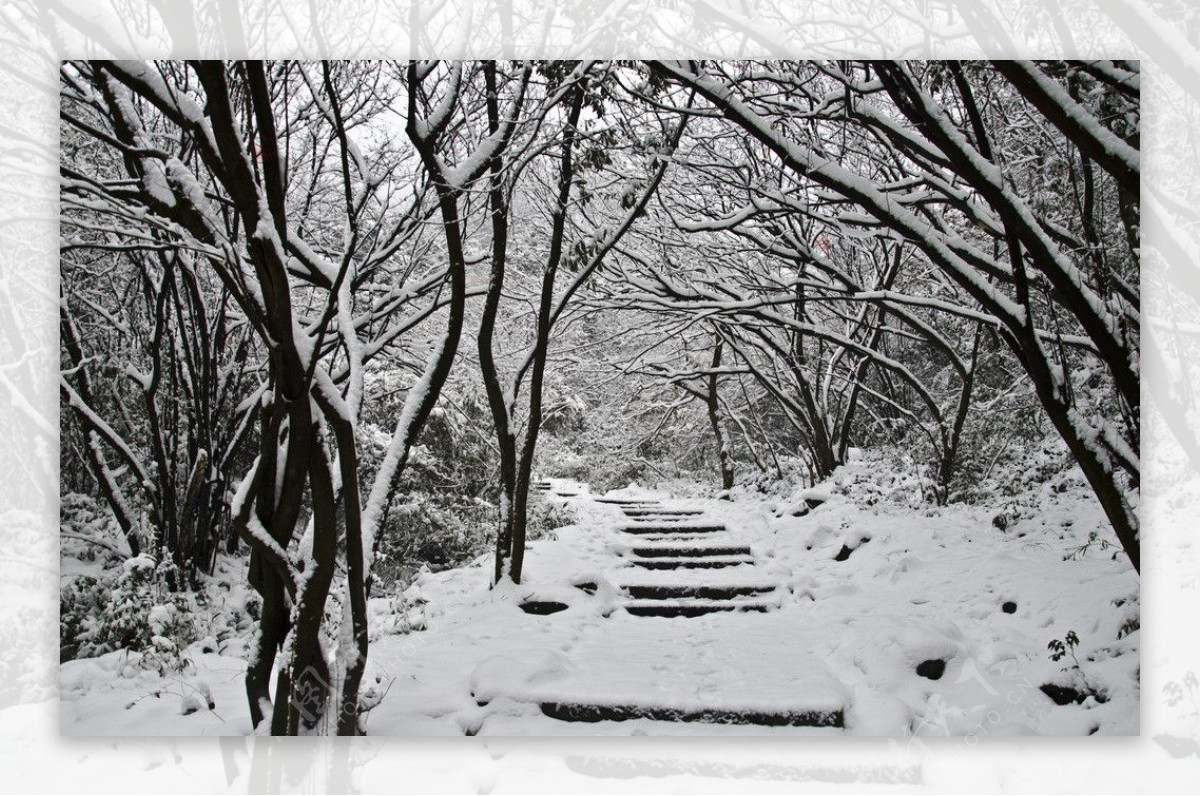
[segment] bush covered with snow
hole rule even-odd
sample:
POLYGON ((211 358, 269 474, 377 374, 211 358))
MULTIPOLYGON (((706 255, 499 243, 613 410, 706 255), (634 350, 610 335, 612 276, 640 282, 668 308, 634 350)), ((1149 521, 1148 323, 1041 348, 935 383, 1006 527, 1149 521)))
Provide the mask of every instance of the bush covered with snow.
POLYGON ((495 508, 485 502, 445 496, 416 493, 400 496, 391 504, 386 520, 378 530, 378 546, 374 576, 382 586, 405 583, 423 566, 438 570, 456 566, 477 556, 486 549, 490 535, 494 535, 495 508))
POLYGON ((158 561, 145 555, 128 559, 114 572, 109 570, 98 576, 88 575, 75 577, 60 592, 60 657, 63 661, 97 656, 120 649, 142 652, 144 665, 162 671, 185 669, 184 648, 197 638, 194 597, 172 588, 178 581, 178 571, 169 560, 158 561))
MULTIPOLYGON (((396 497, 379 532, 379 543, 373 575, 384 589, 405 588, 422 568, 437 572, 459 566, 492 551, 496 536, 498 508, 484 500, 425 493, 410 493, 396 497)), ((527 533, 530 541, 542 538, 551 531, 573 521, 569 509, 561 503, 535 500, 529 506, 527 533)))

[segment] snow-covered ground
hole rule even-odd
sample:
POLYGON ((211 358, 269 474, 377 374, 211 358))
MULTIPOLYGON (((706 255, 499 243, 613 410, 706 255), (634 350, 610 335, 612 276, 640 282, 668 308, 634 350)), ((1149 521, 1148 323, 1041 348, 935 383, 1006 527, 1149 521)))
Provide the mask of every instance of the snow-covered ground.
MULTIPOLYGON (((583 485, 556 481, 549 499, 569 503, 578 521, 530 545, 524 584, 488 590, 489 557, 459 569, 423 574, 402 597, 372 600, 373 638, 366 681, 381 699, 365 720, 370 735, 692 735, 831 734, 874 735, 1134 734, 1138 733, 1138 578, 1117 547, 1104 547, 1104 518, 1089 490, 1068 473, 1005 505, 912 508, 904 479, 864 461, 842 467, 831 481, 778 502, 739 493, 732 501, 678 497, 633 487, 603 498, 647 501, 643 508, 598 501, 583 485), (1040 689, 1048 683, 1096 694, 1058 706, 1040 689), (1054 662, 1047 646, 1073 632, 1079 643, 1054 662), (535 601, 556 613, 529 613, 520 606, 535 601), (1080 552, 1094 529, 1098 539, 1080 552)), ((240 659, 195 648, 188 672, 164 677, 144 670, 122 652, 66 663, 61 668, 62 733, 76 735, 192 735, 249 733, 240 659)))

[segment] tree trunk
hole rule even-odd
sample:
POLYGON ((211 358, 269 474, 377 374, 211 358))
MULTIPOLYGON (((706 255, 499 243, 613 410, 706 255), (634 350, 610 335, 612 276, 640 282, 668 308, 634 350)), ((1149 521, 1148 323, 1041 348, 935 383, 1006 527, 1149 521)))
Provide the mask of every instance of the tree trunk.
POLYGON ((721 364, 723 348, 723 340, 718 333, 714 338, 713 354, 708 379, 708 389, 705 396, 708 416, 715 440, 718 467, 723 491, 732 490, 734 484, 734 472, 732 460, 722 428, 718 390, 718 375, 717 370, 721 364))
MULTIPOLYGON (((499 450, 499 498, 493 584, 507 575, 513 536, 517 472, 516 440, 512 427, 512 408, 505 398, 493 351, 494 331, 504 284, 508 239, 509 207, 505 194, 502 159, 498 152, 490 164, 489 202, 492 234, 492 256, 489 282, 477 338, 477 345, 482 376, 499 450)), ((494 135, 501 128, 494 62, 490 62, 485 68, 489 132, 494 135)))
POLYGON ((529 409, 516 477, 514 494, 510 576, 515 583, 521 583, 527 528, 529 490, 533 463, 542 419, 542 399, 544 374, 547 361, 554 305, 554 286, 563 251, 566 219, 574 172, 573 149, 584 97, 584 88, 578 84, 573 90, 563 137, 558 189, 550 236, 550 246, 543 278, 537 320, 537 334, 533 352, 529 389, 529 409))
POLYGON ((982 334, 982 324, 977 323, 975 330, 970 361, 962 383, 956 412, 939 461, 937 480, 935 489, 938 505, 945 505, 949 498, 949 486, 954 474, 961 434, 969 413, 975 374, 982 334))

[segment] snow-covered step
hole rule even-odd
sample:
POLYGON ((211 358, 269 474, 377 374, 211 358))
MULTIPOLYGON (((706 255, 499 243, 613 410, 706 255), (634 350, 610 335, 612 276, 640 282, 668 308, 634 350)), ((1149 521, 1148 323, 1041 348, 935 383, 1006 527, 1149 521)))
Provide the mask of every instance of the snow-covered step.
MULTIPOLYGON (((735 566, 722 569, 710 569, 703 572, 691 569, 661 570, 635 569, 624 565, 609 579, 619 591, 623 586, 652 587, 662 586, 691 589, 713 587, 736 587, 749 586, 760 587, 765 593, 775 588, 780 594, 787 593, 791 570, 782 570, 772 563, 755 557, 753 566, 735 566)), ((630 561, 627 557, 620 560, 624 563, 630 561)))
POLYGON ((730 600, 742 597, 752 597, 770 593, 776 589, 776 584, 750 584, 740 583, 699 585, 679 583, 642 583, 625 585, 621 588, 634 600, 671 600, 688 599, 711 600, 730 600))
POLYGON ((603 497, 595 497, 595 502, 608 505, 636 507, 641 507, 658 506, 662 504, 658 501, 654 500, 637 499, 629 498, 603 497))
POLYGON ((644 515, 627 515, 627 518, 635 523, 642 524, 669 524, 674 525, 689 522, 697 522, 696 518, 691 515, 681 515, 677 516, 654 514, 648 514, 644 515))
POLYGON ((687 516, 667 516, 655 514, 640 516, 630 516, 629 519, 636 523, 663 525, 671 525, 680 524, 694 520, 694 518, 687 516))
POLYGON ((645 523, 621 526, 620 530, 626 533, 641 535, 649 534, 684 533, 696 534, 721 532, 727 530, 726 526, 722 523, 699 523, 693 522, 669 523, 645 523))
POLYGON ((630 564, 647 569, 698 569, 721 568, 755 564, 754 559, 748 556, 729 556, 725 557, 711 557, 697 558, 691 557, 647 558, 629 558, 630 564))
POLYGON ((832 710, 817 707, 770 710, 737 708, 677 706, 646 704, 600 704, 581 702, 543 702, 540 707, 544 715, 563 721, 579 722, 623 721, 645 719, 667 722, 698 722, 711 724, 840 728, 844 727, 844 707, 832 710))
POLYGON ((745 545, 702 546, 686 545, 658 545, 654 546, 644 546, 632 548, 632 553, 641 558, 662 557, 715 557, 750 556, 750 547, 745 545))
POLYGON ((697 542, 713 536, 712 532, 681 532, 679 533, 665 533, 639 534, 637 539, 641 542, 697 542))
POLYGON ((697 516, 703 514, 703 510, 693 509, 665 509, 641 507, 625 507, 623 510, 626 516, 633 518, 642 517, 663 518, 697 516))
POLYGON ((765 613, 778 607, 778 602, 739 600, 741 601, 713 600, 640 600, 627 602, 623 608, 632 616, 663 618, 692 618, 720 612, 750 612, 765 613))
MULTIPOLYGON (((471 678, 471 695, 479 705, 505 697, 519 704, 515 709, 501 708, 529 734, 577 734, 591 727, 595 734, 682 735, 724 734, 721 725, 738 726, 751 735, 770 726, 802 734, 840 734, 853 691, 835 676, 822 656, 811 652, 812 635, 780 621, 789 611, 747 612, 721 611, 696 619, 657 620, 632 615, 622 610, 593 626, 573 643, 568 654, 523 655, 506 646, 504 654, 481 664, 471 678), (540 715, 531 718, 523 706, 532 705, 540 715), (578 724, 555 726, 555 719, 578 724)), ((756 587, 772 582, 774 578, 747 576, 748 567, 735 579, 736 568, 706 572, 703 581, 756 587)), ((685 584, 698 573, 639 572, 636 584, 685 584)), ((502 725, 490 723, 480 734, 498 734, 502 725)), ((774 600, 776 595, 748 599, 774 600)))

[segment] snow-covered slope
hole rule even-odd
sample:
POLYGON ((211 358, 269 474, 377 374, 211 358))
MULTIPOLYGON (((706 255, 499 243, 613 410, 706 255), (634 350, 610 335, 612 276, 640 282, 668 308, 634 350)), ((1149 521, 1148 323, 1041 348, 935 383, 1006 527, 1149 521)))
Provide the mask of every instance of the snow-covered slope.
MULTIPOLYGON (((375 636, 366 681, 381 699, 365 722, 370 734, 442 735, 447 734, 841 734, 871 735, 1134 734, 1138 732, 1138 580, 1119 551, 1098 541, 1078 552, 1103 517, 1087 490, 1067 482, 1035 491, 1000 520, 998 507, 911 508, 888 492, 886 478, 863 464, 850 464, 825 485, 776 504, 745 496, 733 501, 682 499, 635 488, 597 500, 582 486, 555 482, 546 499, 568 501, 579 521, 530 546, 525 583, 488 589, 489 560, 420 577, 404 597, 405 621, 396 622, 397 600, 373 600, 375 636), (1048 684, 1095 695, 1059 706, 1041 688, 1048 684), (1046 645, 1072 632, 1079 642, 1053 662, 1046 645), (425 628, 392 634, 395 627, 425 628)), ((71 734, 170 734, 241 733, 250 730, 240 695, 240 662, 212 654, 197 658, 197 671, 177 678, 170 704, 137 696, 153 686, 151 674, 122 679, 111 657, 63 665, 63 732, 71 734), (199 681, 217 704, 184 715, 199 681)))

